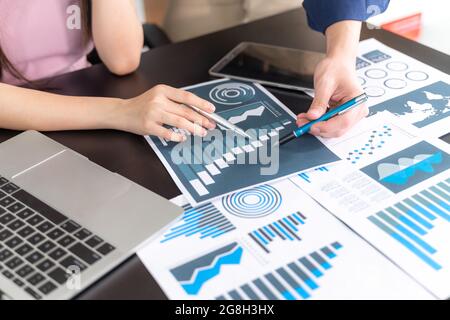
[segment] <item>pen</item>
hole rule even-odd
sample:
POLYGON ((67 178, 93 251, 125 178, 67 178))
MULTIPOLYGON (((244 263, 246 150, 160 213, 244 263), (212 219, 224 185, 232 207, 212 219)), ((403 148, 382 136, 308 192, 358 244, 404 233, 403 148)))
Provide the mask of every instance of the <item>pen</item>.
POLYGON ((189 105, 187 106, 204 116, 212 120, 229 130, 231 130, 235 132, 240 135, 249 139, 253 139, 241 129, 227 120, 218 115, 214 113, 209 113, 202 110, 194 106, 189 105))
POLYGON ((291 133, 281 138, 278 145, 282 145, 309 132, 312 126, 317 123, 321 122, 326 121, 338 115, 343 114, 356 107, 364 103, 368 100, 368 96, 364 93, 359 96, 329 111, 325 114, 316 120, 310 122, 302 126, 295 130, 291 133))

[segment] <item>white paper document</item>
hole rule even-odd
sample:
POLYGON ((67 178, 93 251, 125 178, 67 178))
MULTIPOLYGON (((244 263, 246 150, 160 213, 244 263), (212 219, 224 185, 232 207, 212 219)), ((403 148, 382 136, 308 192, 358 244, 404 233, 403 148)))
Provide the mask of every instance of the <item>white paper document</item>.
POLYGON ((423 139, 417 129, 391 117, 386 114, 379 114, 361 122, 358 126, 344 137, 327 141, 328 147, 345 159, 341 163, 305 173, 290 179, 389 258, 439 298, 446 298, 450 296, 450 214, 450 146, 439 139, 423 139))
POLYGON ((321 207, 288 179, 271 185, 265 185, 227 196, 212 203, 204 204, 194 209, 186 205, 186 211, 178 223, 170 227, 161 237, 138 252, 140 258, 170 299, 285 299, 289 300, 316 299, 434 299, 432 295, 416 282, 321 207))
POLYGON ((385 110, 390 111, 400 118, 421 129, 422 133, 435 137, 439 137, 447 133, 450 126, 450 76, 402 53, 389 47, 374 39, 368 39, 360 43, 357 61, 357 72, 361 85, 370 98, 368 103, 372 115, 385 110))

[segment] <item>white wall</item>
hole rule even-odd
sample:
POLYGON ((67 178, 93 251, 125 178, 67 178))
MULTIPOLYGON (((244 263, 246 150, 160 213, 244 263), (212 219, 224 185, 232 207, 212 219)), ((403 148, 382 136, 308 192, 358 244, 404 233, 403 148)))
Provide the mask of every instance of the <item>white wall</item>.
POLYGON ((450 1, 446 0, 428 0, 423 2, 423 22, 421 35, 418 42, 420 42, 450 55, 450 38, 448 34, 450 23, 449 24, 450 1))
POLYGON ((421 34, 417 40, 421 43, 448 54, 450 54, 450 38, 446 32, 449 30, 449 24, 450 0, 391 0, 391 4, 388 10, 383 14, 370 20, 376 25, 379 25, 384 23, 390 21, 413 14, 413 13, 422 12, 422 23, 421 34))

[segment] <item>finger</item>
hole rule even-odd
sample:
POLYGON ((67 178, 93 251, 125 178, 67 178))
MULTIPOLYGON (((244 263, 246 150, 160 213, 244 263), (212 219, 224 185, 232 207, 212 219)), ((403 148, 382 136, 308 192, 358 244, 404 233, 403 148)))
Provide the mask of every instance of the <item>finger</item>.
POLYGON ((298 127, 302 126, 306 124, 311 121, 307 117, 306 113, 302 113, 297 116, 297 120, 296 123, 298 127))
POLYGON ((176 127, 180 129, 186 130, 195 135, 205 137, 208 133, 204 128, 199 125, 195 123, 193 123, 186 119, 177 115, 168 112, 164 112, 161 117, 163 123, 172 126, 176 127))
POLYGON ((363 107, 359 108, 356 108, 344 114, 335 117, 325 122, 319 123, 313 126, 311 130, 311 134, 320 136, 326 138, 330 138, 339 137, 343 135, 349 131, 353 126, 367 115, 367 107, 363 107))
POLYGON ((190 105, 197 107, 204 111, 211 113, 215 112, 215 106, 211 103, 205 100, 200 98, 194 94, 187 91, 174 88, 167 86, 163 86, 162 89, 167 97, 171 100, 178 103, 190 105))
MULTIPOLYGON (((297 126, 300 127, 301 127, 309 123, 314 120, 311 120, 306 113, 302 113, 304 114, 299 114, 297 118, 297 126)), ((318 136, 320 135, 320 131, 317 127, 316 129, 314 126, 310 129, 309 133, 314 135, 318 136)))
POLYGON ((151 133, 152 134, 161 138, 165 139, 169 141, 177 142, 181 142, 186 140, 186 137, 183 135, 175 132, 164 127, 155 125, 151 133))
POLYGON ((170 102, 168 105, 169 109, 167 111, 171 113, 175 114, 184 118, 205 128, 209 129, 213 129, 217 126, 216 125, 213 121, 200 114, 192 109, 184 105, 179 104, 174 102, 170 102))
POLYGON ((333 94, 334 89, 331 85, 327 83, 323 83, 317 87, 315 92, 315 96, 312 103, 310 108, 306 115, 311 120, 315 120, 317 119, 327 112, 331 98, 333 94))

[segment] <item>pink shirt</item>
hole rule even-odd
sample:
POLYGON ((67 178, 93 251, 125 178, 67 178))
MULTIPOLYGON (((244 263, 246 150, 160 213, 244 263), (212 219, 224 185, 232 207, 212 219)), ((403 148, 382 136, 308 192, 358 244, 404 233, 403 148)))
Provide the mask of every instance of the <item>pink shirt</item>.
MULTIPOLYGON (((0 0, 0 44, 7 57, 20 72, 29 80, 36 80, 77 70, 89 66, 86 56, 93 48, 92 42, 87 45, 83 45, 83 33, 81 29, 68 29, 67 22, 71 14, 67 13, 67 9, 72 5, 80 5, 80 0, 0 0)), ((0 81, 11 84, 20 84, 19 80, 15 79, 12 75, 3 70, 3 75, 0 81)))

